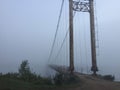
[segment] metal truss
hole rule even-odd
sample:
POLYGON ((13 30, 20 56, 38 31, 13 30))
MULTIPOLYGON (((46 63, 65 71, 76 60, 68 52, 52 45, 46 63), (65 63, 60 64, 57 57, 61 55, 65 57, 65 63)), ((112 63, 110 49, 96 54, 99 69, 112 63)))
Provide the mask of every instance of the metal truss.
POLYGON ((73 1, 73 9, 74 11, 83 12, 90 12, 90 0, 84 0, 80 1, 82 0, 76 1, 77 0, 73 1))

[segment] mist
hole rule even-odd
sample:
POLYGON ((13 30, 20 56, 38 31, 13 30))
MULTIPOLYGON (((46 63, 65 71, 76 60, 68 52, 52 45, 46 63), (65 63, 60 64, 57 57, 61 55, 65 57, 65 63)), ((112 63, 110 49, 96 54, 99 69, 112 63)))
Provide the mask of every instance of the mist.
MULTIPOLYGON (((59 0, 48 1, 32 0, 0 0, 0 72, 4 73, 11 72, 17 72, 18 69, 20 64, 23 60, 28 60, 32 71, 35 72, 44 76, 49 73, 48 72, 48 59, 53 41, 53 40, 55 33, 56 25, 59 13, 61 1, 59 0)), ((120 70, 119 72, 120 64, 120 39, 119 41, 120 35, 120 11, 119 13, 120 8, 119 3, 120 1, 116 0, 117 1, 111 0, 112 1, 104 0, 96 0, 96 7, 98 23, 99 39, 99 55, 97 56, 97 60, 99 71, 98 73, 103 74, 108 74, 115 75, 116 79, 116 80, 120 80, 120 70)), ((91 65, 91 61, 90 54, 91 56, 90 48, 89 21, 89 16, 90 15, 86 14, 77 13, 76 16, 75 21, 75 32, 74 30, 75 36, 75 61, 76 69, 82 66, 85 71, 87 67, 83 67, 86 65, 86 61, 83 60, 86 58, 85 54, 85 50, 83 49, 86 42, 87 51, 87 63, 90 70, 91 65), (83 19, 85 19, 84 24, 86 24, 87 25, 83 26, 83 22, 79 20, 83 19), (86 35, 86 41, 84 39, 84 32, 86 35), (81 51, 79 47, 81 45, 82 50, 81 51), (81 38, 79 43, 78 41, 80 37, 81 38), (84 26, 86 31, 83 30, 84 26), (81 55, 78 54, 81 53, 81 55), (81 58, 82 55, 82 60, 81 58)), ((64 3, 67 4, 63 7, 67 9, 64 10, 64 15, 68 15, 68 0, 64 3)), ((67 16, 62 19, 63 20, 67 20, 66 22, 68 22, 68 17, 67 16)), ((61 34, 60 39, 62 36, 64 34, 61 34)), ((61 30, 62 31, 61 33, 65 32, 61 30)))

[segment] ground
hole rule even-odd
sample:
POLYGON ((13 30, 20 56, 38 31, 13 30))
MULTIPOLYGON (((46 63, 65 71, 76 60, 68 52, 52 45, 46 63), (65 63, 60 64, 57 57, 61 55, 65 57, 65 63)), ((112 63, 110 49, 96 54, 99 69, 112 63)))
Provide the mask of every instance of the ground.
POLYGON ((47 86, 42 86, 32 85, 32 84, 28 82, 24 82, 19 80, 15 80, 3 78, 0 78, 0 90, 120 90, 120 83, 118 82, 108 81, 101 79, 91 76, 87 75, 78 75, 78 74, 76 75, 80 78, 80 82, 78 84, 61 86, 51 86, 53 87, 47 86))
POLYGON ((85 75, 79 75, 80 78, 82 82, 81 88, 80 86, 79 89, 77 89, 77 88, 73 90, 79 90, 80 89, 83 90, 120 90, 120 83, 111 81, 108 81, 101 79, 91 76, 85 75))

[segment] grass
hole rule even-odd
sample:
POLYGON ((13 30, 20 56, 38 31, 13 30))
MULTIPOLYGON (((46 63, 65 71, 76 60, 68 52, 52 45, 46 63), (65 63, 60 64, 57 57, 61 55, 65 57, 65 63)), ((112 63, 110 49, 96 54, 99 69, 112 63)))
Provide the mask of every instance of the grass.
POLYGON ((66 85, 59 86, 53 85, 47 85, 43 84, 45 85, 41 84, 43 85, 37 84, 35 84, 31 82, 25 82, 21 80, 13 79, 4 77, 0 77, 0 90, 57 90, 55 89, 59 90, 63 88, 67 88, 65 89, 72 87, 70 88, 78 86, 78 84, 66 85))
POLYGON ((0 78, 0 90, 28 90, 32 87, 34 86, 32 84, 28 82, 24 82, 19 80, 17 80, 6 78, 2 77, 4 78, 0 78))

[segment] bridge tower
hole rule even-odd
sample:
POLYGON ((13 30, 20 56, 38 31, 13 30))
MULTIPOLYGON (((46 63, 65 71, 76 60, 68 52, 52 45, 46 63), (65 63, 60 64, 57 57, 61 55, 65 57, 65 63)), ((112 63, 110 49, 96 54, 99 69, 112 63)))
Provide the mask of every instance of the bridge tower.
POLYGON ((73 11, 82 12, 88 12, 90 15, 90 34, 91 38, 90 36, 91 40, 91 54, 92 64, 91 71, 93 71, 93 75, 96 75, 96 73, 98 70, 97 66, 96 53, 96 43, 95 32, 95 28, 94 13, 94 0, 69 0, 69 26, 70 24, 69 28, 70 32, 69 34, 70 38, 70 70, 72 74, 74 70, 74 47, 73 43, 74 45, 73 40, 74 40, 73 37, 73 11))
POLYGON ((73 74, 74 68, 74 45, 73 32, 73 0, 69 0, 69 38, 70 42, 69 40, 70 44, 69 43, 70 46, 69 47, 70 51, 69 49, 70 53, 70 66, 69 64, 70 68, 69 66, 70 70, 70 73, 73 74))

